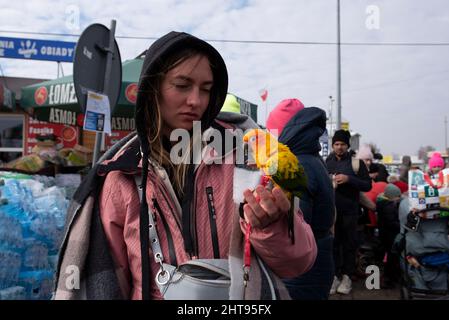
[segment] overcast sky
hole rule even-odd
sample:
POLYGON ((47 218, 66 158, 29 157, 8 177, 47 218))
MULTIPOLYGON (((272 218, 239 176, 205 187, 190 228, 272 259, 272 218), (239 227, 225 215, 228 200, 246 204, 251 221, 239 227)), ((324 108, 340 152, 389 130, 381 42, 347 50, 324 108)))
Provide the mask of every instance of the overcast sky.
MULTIPOLYGON (((207 40, 245 40, 336 43, 336 0, 207 0, 85 1, 20 1, 0 0, 0 36, 77 41, 76 37, 47 36, 12 33, 6 31, 22 31, 79 34, 90 24, 99 22, 109 27, 111 18, 117 20, 116 36, 159 37, 172 30, 185 31, 207 40)), ((350 129, 362 134, 362 142, 374 142, 384 154, 416 154, 421 145, 431 145, 443 150, 445 143, 444 116, 449 114, 449 46, 395 46, 343 45, 341 50, 342 72, 342 119, 350 122, 350 129)), ((243 98, 259 105, 259 123, 265 124, 265 106, 258 93, 265 87, 268 91, 268 111, 284 98, 298 98, 307 106, 318 106, 329 112, 329 96, 336 96, 336 45, 224 43, 210 41, 223 56, 227 64, 230 78, 229 91, 243 98)), ((449 0, 341 0, 341 41, 347 43, 449 43, 449 0)), ((57 74, 56 62, 17 60, 0 58, 4 75, 37 78, 55 78, 57 74)), ((123 60, 131 59, 146 49, 154 40, 117 38, 123 60)), ((63 64, 65 75, 72 74, 72 64, 63 64)))

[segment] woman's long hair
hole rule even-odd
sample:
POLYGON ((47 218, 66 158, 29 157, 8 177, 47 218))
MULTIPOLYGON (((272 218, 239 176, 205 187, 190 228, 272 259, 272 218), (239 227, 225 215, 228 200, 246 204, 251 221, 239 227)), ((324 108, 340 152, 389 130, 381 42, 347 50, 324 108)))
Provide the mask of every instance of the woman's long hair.
POLYGON ((161 115, 160 106, 161 93, 160 89, 165 76, 168 72, 188 59, 197 55, 208 56, 203 53, 192 48, 188 48, 175 53, 167 58, 157 74, 153 74, 145 75, 144 80, 149 82, 145 110, 145 123, 149 124, 147 138, 150 145, 150 149, 149 158, 158 165, 164 167, 169 174, 174 188, 180 196, 183 193, 185 178, 189 166, 192 162, 190 157, 192 153, 192 136, 189 140, 188 152, 184 154, 180 164, 174 164, 170 158, 170 151, 165 149, 163 143, 162 128, 164 124, 161 115))

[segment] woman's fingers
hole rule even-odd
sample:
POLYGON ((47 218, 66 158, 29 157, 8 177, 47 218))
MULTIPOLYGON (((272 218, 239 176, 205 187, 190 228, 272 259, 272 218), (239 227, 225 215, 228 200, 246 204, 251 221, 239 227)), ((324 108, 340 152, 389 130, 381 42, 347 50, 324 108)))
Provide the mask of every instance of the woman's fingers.
POLYGON ((249 204, 246 204, 243 206, 245 221, 248 223, 253 227, 257 228, 261 227, 261 221, 259 220, 249 204))
POLYGON ((287 212, 290 210, 291 204, 290 200, 288 199, 286 195, 281 188, 277 187, 275 187, 272 191, 273 197, 274 195, 275 202, 277 206, 281 212, 287 212))
POLYGON ((256 192, 260 199, 259 203, 261 208, 263 209, 264 213, 271 217, 277 214, 279 210, 274 201, 274 199, 270 191, 261 186, 256 187, 256 192))
POLYGON ((253 220, 253 214, 255 217, 257 225, 252 225, 255 227, 263 224, 265 223, 263 223, 266 218, 266 213, 259 203, 262 200, 256 199, 256 198, 253 193, 249 190, 245 190, 244 194, 245 200, 247 203, 244 207, 244 209, 245 213, 248 218, 248 220, 253 220), (250 210, 245 211, 245 206, 249 206, 250 210))
POLYGON ((245 201, 248 203, 244 205, 245 220, 253 226, 263 228, 279 218, 282 213, 286 213, 290 208, 290 202, 285 194, 281 189, 277 187, 270 191, 260 185, 256 187, 255 194, 247 189, 244 193, 245 201))

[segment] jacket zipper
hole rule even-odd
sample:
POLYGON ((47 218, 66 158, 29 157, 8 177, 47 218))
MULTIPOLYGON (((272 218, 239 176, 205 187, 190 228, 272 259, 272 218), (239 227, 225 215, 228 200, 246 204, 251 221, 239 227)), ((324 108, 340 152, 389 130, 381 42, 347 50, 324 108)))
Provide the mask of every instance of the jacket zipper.
POLYGON ((194 184, 193 189, 194 191, 192 204, 190 212, 191 217, 190 222, 191 220, 190 231, 192 239, 193 251, 193 255, 194 257, 198 257, 198 250, 199 252, 197 236, 196 223, 196 219, 197 197, 197 188, 196 179, 200 171, 203 167, 206 164, 202 163, 201 163, 195 171, 194 169, 193 184, 194 184))
POLYGON ((196 215, 197 199, 196 194, 197 196, 196 188, 197 186, 195 182, 196 177, 196 173, 194 173, 193 182, 193 188, 194 192, 193 196, 193 200, 191 204, 190 213, 190 218, 191 223, 190 227, 190 231, 192 239, 193 253, 193 257, 198 257, 198 245, 197 240, 196 219, 196 215))
MULTIPOLYGON (((193 255, 194 257, 198 257, 198 244, 197 240, 196 219, 197 197, 197 193, 196 178, 200 171, 205 164, 203 161, 194 172, 193 182, 194 184, 194 201, 192 201, 193 206, 190 211, 191 217, 191 222, 190 231, 192 239, 193 244, 193 255)), ((230 152, 234 152, 236 148, 232 148, 234 149, 230 152)), ((227 155, 225 155, 220 158, 222 159, 227 155)))
POLYGON ((208 205, 209 213, 209 218, 211 231, 212 245, 215 259, 219 259, 220 257, 218 238, 218 234, 216 220, 216 212, 214 204, 213 189, 210 185, 209 187, 206 187, 206 193, 208 205))

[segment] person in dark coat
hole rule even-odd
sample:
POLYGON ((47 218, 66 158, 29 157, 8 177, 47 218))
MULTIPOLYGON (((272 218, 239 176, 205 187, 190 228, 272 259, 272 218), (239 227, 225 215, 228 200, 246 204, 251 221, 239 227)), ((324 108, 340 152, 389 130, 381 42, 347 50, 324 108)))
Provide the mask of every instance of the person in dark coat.
POLYGON ((355 159, 348 150, 350 146, 350 133, 345 130, 337 130, 332 139, 332 147, 333 151, 326 160, 329 174, 333 177, 335 192, 335 199, 337 215, 335 226, 334 255, 335 267, 335 277, 331 289, 331 294, 337 293, 348 294, 352 291, 352 282, 351 277, 354 275, 356 267, 356 255, 358 239, 357 234, 357 226, 360 209, 359 205, 360 197, 360 192, 366 192, 371 190, 371 179, 367 168, 365 164, 362 160, 355 159), (338 276, 342 276, 341 281, 338 276))
POLYGON ((395 185, 390 183, 386 187, 383 193, 378 196, 376 202, 378 217, 379 238, 380 238, 384 252, 386 255, 386 260, 384 272, 384 280, 382 285, 386 288, 395 286, 394 285, 395 280, 399 279, 400 274, 399 261, 399 257, 392 253, 392 247, 395 239, 400 230, 400 224, 398 215, 399 205, 401 198, 401 190, 395 185))
POLYGON ((375 182, 388 182, 387 180, 389 176, 388 170, 387 170, 385 165, 379 162, 383 159, 383 155, 379 153, 374 153, 374 159, 378 161, 372 164, 378 167, 376 169, 378 173, 376 177, 374 179, 375 182))
POLYGON ((300 200, 300 206, 306 221, 311 227, 316 240, 318 251, 317 257, 311 270, 297 278, 284 280, 291 297, 300 300, 323 300, 328 299, 330 289, 334 276, 333 247, 333 237, 331 230, 334 222, 335 210, 333 188, 324 162, 319 153, 321 149, 319 139, 326 130, 326 115, 324 111, 315 107, 304 108, 303 104, 298 99, 286 99, 279 103, 269 116, 267 122, 267 130, 277 129, 279 134, 279 141, 287 145, 296 156, 304 168, 308 181, 307 186, 311 194, 305 194, 300 200))

